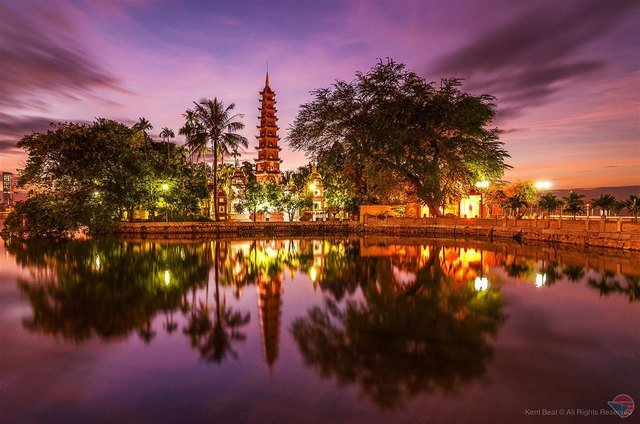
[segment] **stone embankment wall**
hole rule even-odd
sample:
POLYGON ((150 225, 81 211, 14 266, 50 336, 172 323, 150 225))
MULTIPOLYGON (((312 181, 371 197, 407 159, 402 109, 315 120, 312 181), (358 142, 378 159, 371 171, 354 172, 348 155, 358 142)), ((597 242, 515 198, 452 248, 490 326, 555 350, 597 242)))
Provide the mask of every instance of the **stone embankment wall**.
POLYGON ((164 223, 123 223, 118 225, 115 232, 122 235, 141 236, 185 235, 194 236, 292 236, 296 237, 313 236, 355 235, 434 236, 492 238, 505 238, 613 248, 629 250, 640 250, 640 222, 616 220, 518 220, 492 219, 424 218, 385 218, 365 217, 362 223, 347 221, 314 222, 238 222, 198 223, 194 222, 164 223))
POLYGON ((343 221, 331 222, 231 222, 175 222, 163 223, 159 222, 147 223, 122 223, 117 226, 114 233, 126 235, 163 235, 168 234, 202 236, 210 235, 249 236, 261 235, 268 236, 299 236, 322 235, 342 235, 357 234, 360 226, 357 222, 343 221))
POLYGON ((640 250, 640 222, 616 219, 550 220, 533 219, 521 220, 488 218, 484 219, 437 218, 390 218, 382 219, 374 217, 366 217, 363 221, 364 232, 369 234, 424 235, 469 236, 475 237, 508 238, 570 244, 586 246, 608 247, 629 250, 640 250))

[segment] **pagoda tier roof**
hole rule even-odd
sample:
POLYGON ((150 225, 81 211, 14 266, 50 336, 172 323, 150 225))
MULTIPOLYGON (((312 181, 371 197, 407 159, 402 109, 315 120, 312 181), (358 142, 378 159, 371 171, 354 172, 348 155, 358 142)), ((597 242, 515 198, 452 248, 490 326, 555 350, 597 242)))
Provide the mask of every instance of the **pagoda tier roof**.
POLYGON ((260 159, 254 158, 254 161, 257 163, 270 162, 278 162, 282 163, 283 161, 283 159, 277 158, 272 158, 270 159, 266 158, 260 159))
POLYGON ((281 128, 277 125, 273 124, 261 124, 263 125, 258 125, 255 127, 259 129, 262 128, 272 128, 279 129, 281 128))
POLYGON ((281 175, 282 173, 282 171, 276 170, 271 171, 267 170, 257 171, 258 170, 254 171, 254 175, 267 175, 271 174, 276 175, 281 175))
POLYGON ((260 111, 265 110, 270 110, 274 112, 274 113, 277 112, 277 108, 273 107, 261 108, 263 107, 258 107, 259 112, 260 111))
POLYGON ((266 146, 261 147, 259 146, 255 146, 255 149, 258 150, 276 150, 276 149, 280 151, 282 150, 282 148, 278 146, 274 146, 270 147, 266 146))
POLYGON ((280 139, 280 137, 276 135, 271 136, 269 135, 256 135, 255 138, 258 139, 267 139, 279 141, 280 139))

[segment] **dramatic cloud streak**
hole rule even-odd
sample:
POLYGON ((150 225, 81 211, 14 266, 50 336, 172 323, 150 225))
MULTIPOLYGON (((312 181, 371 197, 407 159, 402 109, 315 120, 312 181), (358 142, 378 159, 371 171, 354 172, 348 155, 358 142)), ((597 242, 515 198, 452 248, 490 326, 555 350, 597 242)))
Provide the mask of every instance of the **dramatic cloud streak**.
POLYGON ((27 7, 22 13, 0 3, 0 55, 3 59, 3 64, 0 68, 0 106, 15 107, 32 106, 34 99, 41 99, 43 93, 69 96, 99 88, 119 89, 116 79, 93 61, 88 53, 80 48, 73 39, 73 24, 63 10, 57 12, 52 8, 41 9, 37 7, 27 7))
POLYGON ((439 74, 463 75, 471 81, 473 88, 495 94, 500 100, 502 117, 521 112, 528 107, 541 105, 550 101, 550 97, 574 80, 579 80, 594 74, 606 66, 607 61, 597 53, 584 51, 586 46, 616 28, 639 3, 632 0, 615 0, 604 2, 597 0, 578 2, 558 2, 536 5, 534 10, 527 11, 517 18, 474 40, 459 50, 446 55, 436 62, 432 72, 439 74))
MULTIPOLYGON (((47 130, 50 121, 90 121, 99 116, 132 122, 145 115, 157 129, 166 126, 176 129, 182 125, 181 113, 200 97, 215 97, 237 104, 237 110, 246 115, 244 135, 253 140, 256 133, 258 97, 267 61, 278 98, 280 135, 283 139, 299 105, 309 99, 309 90, 326 86, 336 79, 351 80, 357 70, 367 71, 378 58, 392 57, 432 80, 452 76, 465 78, 465 89, 496 95, 500 112, 497 124, 506 130, 502 136, 512 157, 508 180, 546 178, 560 187, 640 184, 637 170, 640 165, 640 58, 636 52, 640 42, 637 30, 640 3, 630 0, 513 2, 509 0, 384 2, 333 0, 318 2, 276 1, 211 2, 195 1, 158 3, 147 0, 39 0, 15 2, 0 0, 0 54, 3 58, 0 70, 0 169, 14 170, 23 159, 14 150, 16 140, 33 130, 47 130)), ((294 168, 304 163, 304 155, 283 148, 284 168, 294 168)))

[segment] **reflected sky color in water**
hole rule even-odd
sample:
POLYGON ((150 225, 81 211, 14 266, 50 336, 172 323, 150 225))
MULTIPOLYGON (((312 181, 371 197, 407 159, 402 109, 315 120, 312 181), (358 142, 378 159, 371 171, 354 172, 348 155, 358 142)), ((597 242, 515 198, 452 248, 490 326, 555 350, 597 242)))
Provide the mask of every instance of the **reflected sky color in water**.
POLYGON ((640 269, 638 256, 501 243, 382 238, 321 240, 82 241, 55 245, 12 243, 0 246, 0 337, 4 342, 0 357, 0 421, 87 422, 100 418, 109 421, 264 421, 265 416, 275 421, 338 422, 368 421, 395 422, 429 418, 436 421, 489 421, 522 419, 525 408, 607 408, 606 401, 623 392, 639 400, 638 386, 640 269))

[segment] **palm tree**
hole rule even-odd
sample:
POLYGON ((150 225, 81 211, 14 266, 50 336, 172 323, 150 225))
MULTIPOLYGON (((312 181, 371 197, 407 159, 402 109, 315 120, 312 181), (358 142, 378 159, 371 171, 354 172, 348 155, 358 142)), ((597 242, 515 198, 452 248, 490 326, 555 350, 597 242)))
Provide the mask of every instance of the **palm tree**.
POLYGON ((613 195, 609 194, 603 194, 597 199, 592 199, 592 207, 599 207, 601 210, 601 214, 604 218, 615 205, 616 199, 613 195))
POLYGON ((248 140, 236 132, 244 128, 244 124, 236 119, 244 117, 242 114, 232 114, 236 104, 232 103, 226 108, 222 102, 216 98, 212 100, 204 98, 195 104, 194 113, 198 118, 205 130, 206 137, 211 144, 211 151, 213 154, 213 180, 214 214, 215 220, 219 221, 219 214, 217 198, 217 183, 218 161, 219 154, 225 155, 242 147, 244 148, 248 147, 248 140))
POLYGON ((195 153, 196 155, 196 161, 205 156, 207 145, 207 139, 204 127, 203 127, 195 113, 191 110, 187 109, 182 116, 185 118, 185 125, 179 129, 179 134, 186 136, 186 142, 185 144, 190 153, 191 159, 195 153))
POLYGON ((175 134, 173 130, 167 127, 163 127, 162 130, 159 135, 164 140, 167 145, 167 164, 169 163, 170 159, 170 150, 169 141, 175 137, 175 134))
POLYGON ((640 195, 635 195, 631 194, 625 201, 626 207, 629 213, 633 214, 635 217, 635 221, 639 220, 638 219, 638 215, 640 210, 640 195))
POLYGON ((624 200, 616 200, 613 205, 610 209, 616 216, 620 216, 620 215, 625 208, 627 208, 627 202, 624 200))
POLYGON ((547 214, 547 218, 549 218, 552 212, 558 209, 562 204, 562 199, 558 198, 554 193, 547 193, 542 195, 538 201, 538 206, 544 210, 547 214))
POLYGON ((138 121, 133 125, 133 129, 143 132, 148 138, 148 131, 152 130, 153 128, 152 124, 145 118, 144 117, 140 117, 138 121))
POLYGON ((205 361, 220 363, 226 358, 228 354, 237 359, 237 354, 232 347, 233 341, 243 341, 247 337, 239 330, 250 322, 250 314, 234 311, 226 305, 226 298, 220 299, 219 275, 220 265, 220 241, 215 241, 214 269, 215 291, 215 315, 210 314, 211 310, 208 305, 208 291, 209 281, 207 281, 207 291, 205 303, 200 302, 200 308, 190 314, 188 324, 183 331, 190 339, 192 347, 197 348, 205 361))
POLYGON ((566 210, 573 215, 573 219, 575 220, 577 214, 584 211, 584 203, 583 199, 585 196, 577 193, 574 191, 570 191, 568 195, 563 198, 566 210))
POLYGON ((503 207, 511 209, 512 212, 515 216, 517 220, 522 217, 525 211, 529 204, 525 197, 521 194, 515 194, 515 195, 508 197, 504 200, 503 207))

